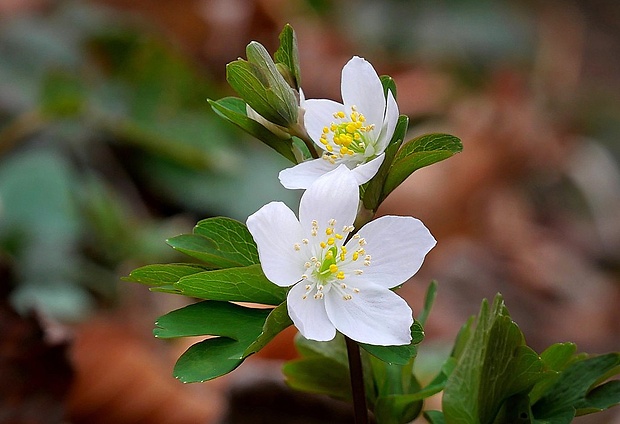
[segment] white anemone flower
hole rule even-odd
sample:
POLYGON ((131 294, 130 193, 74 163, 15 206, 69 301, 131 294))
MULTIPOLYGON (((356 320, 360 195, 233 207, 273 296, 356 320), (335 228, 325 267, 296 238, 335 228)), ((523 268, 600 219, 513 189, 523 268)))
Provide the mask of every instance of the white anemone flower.
POLYGON ((386 99, 380 79, 371 64, 362 58, 354 56, 342 69, 341 91, 343 104, 328 99, 311 99, 303 101, 301 107, 305 110, 304 119, 305 129, 322 154, 320 158, 304 162, 280 172, 279 178, 284 187, 291 189, 301 188, 306 190, 317 178, 343 164, 353 171, 359 185, 368 181, 376 174, 384 159, 384 152, 394 132, 399 114, 397 103, 393 95, 389 90, 386 99))
POLYGON ((355 233, 353 225, 358 208, 358 184, 352 172, 343 165, 317 179, 301 197, 298 219, 292 210, 280 202, 270 202, 248 218, 247 226, 257 244, 259 257, 264 274, 274 284, 284 287, 292 286, 287 296, 288 313, 300 333, 309 340, 326 341, 333 339, 337 330, 355 341, 376 345, 405 345, 411 342, 410 328, 413 322, 412 312, 406 301, 390 290, 406 281, 418 271, 426 255, 436 242, 426 227, 418 220, 412 217, 390 216, 381 217, 366 224, 355 233))

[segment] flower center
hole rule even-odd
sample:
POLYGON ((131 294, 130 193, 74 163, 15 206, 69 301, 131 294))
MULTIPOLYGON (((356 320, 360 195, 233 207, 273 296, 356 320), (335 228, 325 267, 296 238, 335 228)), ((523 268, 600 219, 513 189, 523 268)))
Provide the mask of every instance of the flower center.
POLYGON ((328 126, 324 127, 319 141, 324 147, 326 151, 322 158, 333 163, 338 159, 344 158, 356 154, 367 156, 374 154, 374 147, 369 139, 368 132, 374 129, 374 125, 365 125, 365 119, 364 115, 358 112, 355 106, 351 106, 351 113, 347 116, 344 111, 339 111, 333 114, 335 120, 328 126))
POLYGON ((363 270, 350 264, 359 264, 365 266, 370 266, 371 256, 366 253, 365 249, 366 241, 357 234, 352 239, 357 241, 356 250, 351 250, 343 245, 346 235, 353 231, 354 226, 344 226, 340 232, 336 232, 336 219, 330 219, 326 228, 321 230, 317 221, 312 221, 311 239, 302 239, 301 243, 294 243, 294 250, 301 251, 301 244, 308 245, 311 256, 304 264, 306 271, 301 277, 299 283, 305 284, 305 293, 302 299, 306 299, 310 296, 315 299, 323 299, 324 295, 331 290, 337 291, 343 300, 351 300, 354 294, 359 293, 359 288, 349 288, 345 281, 350 275, 361 275, 363 270))

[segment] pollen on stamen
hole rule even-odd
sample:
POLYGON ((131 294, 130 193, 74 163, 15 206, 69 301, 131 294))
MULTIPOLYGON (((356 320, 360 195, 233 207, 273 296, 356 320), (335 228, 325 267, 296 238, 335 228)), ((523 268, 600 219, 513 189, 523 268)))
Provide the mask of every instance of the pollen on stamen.
POLYGON ((356 288, 355 288, 352 290, 356 293, 360 293, 360 289, 356 288))
POLYGON ((320 247, 324 249, 327 245, 325 242, 320 242, 320 247))
POLYGON ((359 245, 362 246, 366 245, 367 243, 365 239, 364 238, 360 238, 359 241, 359 245))
POLYGON ((352 299, 353 298, 352 296, 347 294, 348 295, 344 295, 343 297, 343 300, 347 301, 352 299))
POLYGON ((301 247, 299 243, 295 243, 294 246, 294 250, 298 251, 302 248, 301 247))
POLYGON ((344 283, 343 283, 339 286, 343 289, 346 289, 347 287, 348 286, 344 283))
POLYGON ((326 235, 331 235, 333 232, 333 228, 329 227, 325 230, 326 235))
POLYGON ((343 271, 342 271, 338 272, 338 273, 336 277, 337 279, 341 280, 345 279, 345 275, 343 271))
POLYGON ((335 226, 336 222, 337 221, 333 218, 331 218, 328 222, 329 225, 331 226, 335 226))
POLYGON ((359 269, 355 270, 354 271, 355 275, 361 275, 363 274, 363 270, 359 269))
POLYGON ((303 238, 305 239, 302 239, 302 243, 306 245, 310 242, 309 241, 307 238, 303 238))

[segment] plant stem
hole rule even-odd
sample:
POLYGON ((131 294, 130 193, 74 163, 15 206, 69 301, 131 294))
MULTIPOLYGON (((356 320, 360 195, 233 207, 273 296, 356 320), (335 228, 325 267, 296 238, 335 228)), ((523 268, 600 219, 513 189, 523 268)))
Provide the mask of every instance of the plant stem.
POLYGON ((350 376, 354 408, 355 424, 368 424, 368 409, 367 411, 363 374, 362 365, 359 346, 356 342, 345 336, 349 364, 350 376))

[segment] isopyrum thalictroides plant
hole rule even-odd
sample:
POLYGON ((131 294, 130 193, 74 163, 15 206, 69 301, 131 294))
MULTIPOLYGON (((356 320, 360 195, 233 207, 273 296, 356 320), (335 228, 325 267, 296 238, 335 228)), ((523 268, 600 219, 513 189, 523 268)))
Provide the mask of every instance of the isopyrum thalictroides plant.
POLYGON ((247 60, 239 59, 227 65, 227 80, 239 96, 209 101, 214 111, 292 161, 292 166, 279 172, 280 183, 288 189, 304 189, 297 214, 281 202, 269 202, 242 223, 222 216, 199 221, 192 234, 183 234, 167 240, 172 247, 194 258, 192 263, 148 265, 135 270, 125 279, 151 286, 151 290, 204 299, 158 318, 154 336, 162 338, 210 336, 190 347, 177 361, 173 375, 184 382, 203 382, 231 372, 288 326, 296 326, 301 357, 284 365, 284 373, 290 387, 354 402, 356 423, 367 423, 370 411, 377 423, 408 423, 422 414, 429 423, 495 424, 504 423, 569 423, 577 416, 601 411, 620 403, 620 380, 608 380, 620 372, 620 353, 600 355, 577 354, 574 343, 555 344, 539 354, 527 346, 523 335, 511 318, 500 294, 490 303, 483 299, 478 316, 467 321, 456 339, 452 352, 433 381, 422 387, 412 371, 418 345, 423 339, 423 327, 436 294, 436 283, 429 284, 424 308, 415 320, 407 302, 393 291, 416 273, 436 241, 420 220, 405 216, 385 216, 375 219, 375 212, 386 196, 416 170, 445 159, 463 150, 459 138, 446 134, 427 134, 404 142, 409 119, 398 111, 395 82, 389 77, 379 77, 369 62, 355 55, 342 69, 342 103, 325 99, 304 99, 296 39, 292 26, 286 25, 280 36, 280 46, 272 57, 262 45, 252 41, 247 48, 247 60), (424 399, 443 391, 441 411, 423 410, 424 399), (236 302, 262 304, 261 308, 241 306, 236 302))

